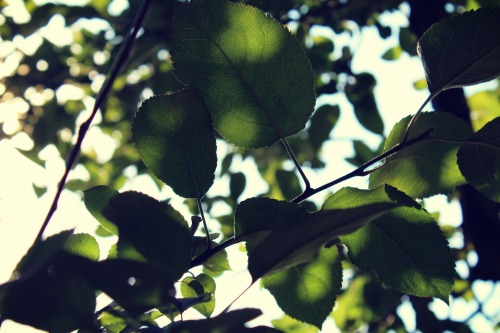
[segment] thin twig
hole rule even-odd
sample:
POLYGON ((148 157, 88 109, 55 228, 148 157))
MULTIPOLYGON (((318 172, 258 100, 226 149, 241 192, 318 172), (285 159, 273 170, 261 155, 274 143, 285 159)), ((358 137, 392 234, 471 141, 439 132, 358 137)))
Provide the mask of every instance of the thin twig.
POLYGON ((192 268, 201 265, 205 262, 211 257, 220 251, 230 246, 240 242, 242 241, 241 237, 237 237, 233 236, 222 243, 212 248, 208 249, 191 261, 190 268, 192 268))
POLYGON ((137 35, 142 26, 153 0, 143 0, 138 12, 133 22, 132 27, 125 41, 122 45, 114 61, 107 77, 96 98, 93 110, 88 119, 79 127, 77 141, 70 153, 66 163, 65 171, 58 185, 57 191, 53 200, 51 206, 43 223, 35 240, 37 242, 42 240, 42 236, 57 208, 58 203, 71 169, 77 160, 83 141, 89 129, 91 124, 97 113, 109 94, 116 78, 123 68, 128 58, 137 35))
POLYGON ((293 162, 301 177, 305 185, 305 190, 303 191, 306 191, 311 188, 310 183, 301 166, 297 160, 290 146, 285 138, 284 139, 280 139, 285 148, 289 156, 293 162))
POLYGON ((203 224, 206 235, 207 241, 207 250, 210 250, 211 248, 211 240, 209 231, 206 220, 204 214, 201 199, 198 197, 196 200, 203 224))

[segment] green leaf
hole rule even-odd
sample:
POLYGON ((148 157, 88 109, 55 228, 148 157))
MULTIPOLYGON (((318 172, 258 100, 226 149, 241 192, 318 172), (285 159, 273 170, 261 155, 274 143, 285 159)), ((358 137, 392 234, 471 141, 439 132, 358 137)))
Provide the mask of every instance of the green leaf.
MULTIPOLYGON (((77 270, 80 261, 84 259, 60 251, 53 254, 43 262, 43 264, 20 275, 18 279, 7 283, 0 286, 0 313, 2 320, 10 319, 19 323, 32 326, 38 329, 53 332, 66 332, 73 331, 79 328, 94 330, 95 291, 82 277, 77 270)), ((46 244, 50 249, 57 237, 46 244)), ((43 243, 39 244, 37 249, 45 251, 43 243)))
POLYGON ((500 118, 497 118, 487 124, 480 130, 471 137, 470 141, 462 145, 458 153, 458 162, 460 169, 468 182, 485 195, 491 199, 500 202, 500 118))
POLYGON ((413 207, 398 207, 371 222, 371 223, 349 235, 340 237, 341 241, 347 246, 350 260, 362 270, 375 273, 385 285, 407 294, 424 297, 437 297, 446 302, 452 289, 455 275, 454 266, 454 260, 446 239, 432 216, 425 210, 413 207))
POLYGON ((238 205, 235 212, 234 233, 236 238, 247 242, 247 246, 251 248, 268 236, 273 229, 275 225, 293 216, 307 214, 306 210, 297 204, 268 198, 257 197, 245 200, 238 205))
MULTIPOLYGON (((409 140, 418 136, 433 128, 431 136, 388 157, 383 166, 370 174, 370 189, 385 183, 393 186, 415 198, 426 197, 441 193, 449 193, 457 186, 466 182, 458 168, 456 154, 458 150, 459 142, 468 139, 471 134, 471 129, 462 121, 449 113, 432 112, 428 113, 422 113, 410 131, 409 140)), ((389 150, 402 140, 411 116, 407 116, 395 125, 385 142, 384 151, 389 150)))
POLYGON ((354 196, 351 201, 340 199, 342 204, 336 207, 336 194, 342 195, 347 191, 339 191, 325 203, 326 210, 305 214, 295 214, 287 218, 276 225, 270 235, 257 245, 254 250, 249 253, 249 259, 248 268, 254 281, 261 277, 307 262, 313 259, 324 244, 345 234, 350 233, 400 204, 391 200, 390 196, 394 189, 386 193, 387 187, 382 187, 367 195, 354 196), (330 207, 335 209, 328 209, 330 207))
POLYGON ((296 197, 302 193, 302 189, 300 184, 300 180, 294 171, 283 170, 279 169, 280 170, 276 170, 276 179, 284 199, 289 201, 296 197))
MULTIPOLYGON (((203 263, 203 267, 209 271, 215 273, 221 273, 228 270, 232 270, 229 264, 227 253, 225 250, 224 250, 218 252, 203 263)), ((218 244, 212 243, 216 245, 218 244)))
POLYGON ((489 122, 497 117, 500 117, 500 86, 495 90, 487 90, 478 92, 471 96, 467 97, 467 103, 471 111, 471 120, 474 130, 478 130, 482 128, 489 122))
POLYGON ((279 140, 297 133, 305 127, 307 121, 314 110, 315 98, 313 73, 308 59, 300 44, 284 26, 270 16, 253 7, 237 3, 215 0, 208 0, 188 3, 177 3, 174 25, 174 33, 171 52, 174 65, 174 72, 181 81, 198 89, 211 114, 215 128, 228 141, 238 146, 249 148, 257 148, 271 145, 279 140))
POLYGON ((108 186, 100 185, 88 189, 84 191, 84 202, 87 209, 92 215, 100 224, 104 229, 113 234, 117 236, 118 232, 117 227, 110 221, 102 215, 102 210, 108 206, 109 200, 113 198, 119 194, 117 190, 113 188, 108 186))
POLYGON ((232 174, 231 173, 230 182, 230 193, 231 197, 235 202, 243 192, 245 188, 246 184, 246 179, 245 175, 241 172, 237 172, 232 174))
POLYGON ((119 257, 145 261, 160 268, 174 278, 179 278, 189 267, 194 242, 192 234, 182 215, 165 202, 160 202, 144 194, 135 192, 124 192, 110 200, 108 207, 104 211, 104 215, 117 226, 119 231, 118 252, 119 257))
POLYGON ((215 137, 209 115, 202 101, 192 89, 186 89, 172 94, 153 96, 142 103, 132 123, 132 130, 135 144, 144 163, 157 177, 171 187, 176 194, 186 198, 201 198, 213 184, 217 162, 215 137))
POLYGON ((337 105, 323 105, 316 110, 311 118, 311 122, 308 130, 309 138, 314 148, 317 150, 321 147, 324 142, 329 139, 330 133, 335 126, 340 116, 340 107, 337 105))
POLYGON ((429 90, 433 94, 446 89, 470 85, 488 81, 500 75, 500 39, 496 37, 500 35, 500 7, 490 7, 467 12, 452 18, 447 18, 432 26, 424 33, 418 43, 418 53, 422 60, 426 74, 429 90))
POLYGON ((318 329, 314 326, 299 321, 285 314, 281 319, 272 320, 272 323, 275 328, 288 333, 317 333, 318 329))
POLYGON ((94 261, 98 261, 100 258, 100 254, 99 245, 94 237, 88 234, 72 234, 69 238, 64 245, 64 250, 69 253, 81 256, 94 261))
POLYGON ((336 325, 343 332, 353 332, 361 326, 373 323, 378 323, 401 302, 401 295, 394 291, 383 289, 378 282, 374 281, 368 276, 361 276, 356 277, 349 285, 349 288, 338 298, 336 309, 333 313, 336 325))
POLYGON ((386 60, 387 61, 391 61, 399 59, 403 51, 403 50, 400 45, 396 46, 395 46, 389 49, 382 55, 382 59, 386 60))
POLYGON ((264 278, 263 283, 264 287, 268 289, 275 298, 278 304, 283 311, 290 316, 304 322, 312 324, 320 328, 332 310, 337 296, 339 294, 342 282, 342 270, 341 259, 336 247, 321 249, 318 257, 314 260, 274 274, 264 278))
POLYGON ((384 128, 384 124, 379 112, 376 102, 374 92, 376 81, 373 75, 369 73, 363 73, 355 75, 356 80, 355 84, 347 86, 345 90, 346 96, 351 103, 353 104, 355 116, 362 126, 371 131, 377 134, 383 134, 384 128))
POLYGON ((410 27, 402 27, 404 28, 400 28, 399 35, 399 42, 402 49, 410 55, 412 56, 416 56, 417 54, 417 47, 418 39, 417 37, 410 27))
POLYGON ((180 285, 180 289, 183 296, 193 298, 205 294, 211 295, 208 301, 195 305, 194 304, 194 308, 199 312, 206 317, 210 317, 213 312, 215 308, 215 294, 216 286, 215 282, 213 278, 205 274, 202 273, 195 277, 186 277, 180 285))

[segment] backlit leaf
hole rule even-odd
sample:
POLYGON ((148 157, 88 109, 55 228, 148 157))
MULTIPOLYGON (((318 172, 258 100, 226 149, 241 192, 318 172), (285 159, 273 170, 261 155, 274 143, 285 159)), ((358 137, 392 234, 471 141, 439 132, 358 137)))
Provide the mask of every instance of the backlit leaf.
MULTIPOLYGON (((439 193, 449 193, 457 186, 466 182, 458 168, 456 154, 458 150, 459 142, 468 139, 471 134, 471 129, 462 121, 449 113, 432 112, 428 113, 422 113, 413 127, 409 136, 410 140, 433 128, 431 136, 392 155, 387 158, 384 165, 370 174, 370 187, 373 188, 385 183, 393 186, 415 198, 427 197, 439 193)), ((394 126, 387 139, 384 146, 384 151, 389 150, 401 141, 411 118, 409 115, 394 126)))
POLYGON ((500 27, 500 7, 490 7, 467 12, 452 18, 447 18, 431 26, 422 36, 418 43, 418 51, 423 63, 430 93, 435 93, 450 88, 471 85, 491 80, 500 75, 500 27))
POLYGON ((153 96, 142 103, 132 123, 132 130, 136 146, 146 166, 160 179, 170 186, 176 194, 186 198, 201 198, 206 193, 213 183, 217 160, 215 138, 209 115, 202 101, 193 90, 186 89, 172 94, 153 96))
POLYGON ((342 280, 342 269, 341 260, 336 248, 322 248, 318 256, 312 261, 298 265, 292 268, 278 272, 263 279, 263 286, 269 290, 276 300, 281 309, 290 316, 304 322, 312 324, 320 328, 332 310, 337 296, 340 291, 342 280))
POLYGON ((458 162, 460 169, 468 182, 485 195, 491 199, 500 202, 500 118, 496 118, 485 126, 471 137, 470 141, 460 147, 458 154, 458 162))
POLYGON ((92 215, 100 224, 104 229, 113 234, 117 236, 118 232, 117 227, 110 221, 102 215, 102 210, 107 207, 110 199, 118 195, 119 193, 117 190, 109 186, 100 185, 88 189, 84 191, 84 202, 87 209, 92 215))
POLYGON ((476 131, 482 128, 489 122, 497 117, 500 117, 500 86, 495 90, 487 90, 478 92, 467 98, 467 103, 470 109, 471 113, 471 119, 472 125, 475 131, 476 131))
POLYGON ((99 246, 95 238, 88 234, 81 233, 83 234, 75 234, 71 235, 64 245, 65 251, 75 255, 78 255, 89 259, 97 262, 100 258, 100 253, 99 246))
POLYGON ((447 243, 446 239, 431 215, 423 209, 412 207, 398 207, 374 220, 369 224, 351 234, 340 237, 341 241, 348 247, 348 253, 350 260, 362 270, 375 273, 385 285, 407 294, 424 297, 437 297, 448 303, 448 298, 453 286, 453 280, 455 276, 454 261, 447 243))
POLYGON ((271 145, 279 140, 297 133, 305 127, 307 121, 314 110, 315 98, 313 73, 308 59, 299 43, 284 26, 270 16, 253 7, 237 3, 215 0, 208 0, 177 4, 174 22, 174 31, 172 53, 175 74, 183 82, 198 89, 212 116, 213 123, 218 132, 229 142, 247 148, 257 148, 271 145))
POLYGON ((160 268, 171 276, 178 278, 187 270, 190 262, 194 242, 192 233, 182 215, 166 203, 158 201, 144 194, 136 192, 124 192, 110 200, 108 207, 104 211, 104 215, 117 226, 119 231, 118 250, 119 257, 145 261, 160 268))
POLYGON ((206 317, 210 317, 213 312, 215 308, 215 292, 216 286, 215 282, 213 278, 207 275, 202 273, 195 277, 187 277, 181 282, 180 287, 181 292, 184 297, 195 297, 199 296, 203 294, 210 294, 211 296, 208 301, 195 305, 194 304, 194 308, 199 312, 206 317))

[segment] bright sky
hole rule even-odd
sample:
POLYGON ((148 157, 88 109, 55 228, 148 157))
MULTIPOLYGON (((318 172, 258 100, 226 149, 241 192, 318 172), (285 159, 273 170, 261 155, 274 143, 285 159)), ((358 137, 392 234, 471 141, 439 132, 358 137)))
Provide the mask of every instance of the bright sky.
MULTIPOLYGON (((0 266, 0 282, 6 281, 16 264, 32 243, 52 201, 56 185, 64 170, 64 162, 54 147, 44 150, 45 167, 38 166, 18 152, 14 147, 29 147, 29 139, 20 134, 13 139, 0 141, 0 155, 3 159, 0 169, 0 253, 4 254, 0 266), (35 195, 33 184, 49 187, 47 193, 40 198, 35 195)), ((322 30, 317 33, 330 35, 335 42, 336 52, 340 51, 343 44, 356 45, 353 70, 357 72, 369 71, 375 74, 377 81, 377 102, 385 123, 387 133, 397 121, 407 115, 415 112, 428 95, 426 91, 417 92, 413 87, 414 82, 423 78, 424 74, 419 60, 403 54, 397 62, 381 61, 381 56, 387 49, 398 44, 397 35, 385 40, 380 39, 375 29, 365 29, 363 33, 354 37, 354 42, 346 35, 334 36, 333 32, 322 30)), ((319 185, 351 171, 353 167, 344 161, 343 157, 352 155, 351 139, 361 139, 374 148, 380 143, 378 137, 361 128, 354 116, 351 106, 344 97, 332 97, 326 101, 323 97, 318 103, 338 103, 342 109, 340 121, 331 135, 333 139, 323 146, 323 157, 328 166, 320 172, 305 169, 312 186, 319 185)), ((81 203, 81 195, 65 190, 59 203, 59 208, 45 234, 52 234, 61 230, 77 227, 77 232, 93 233, 97 224, 81 203)), ((233 272, 224 275, 218 284, 217 298, 218 312, 250 284, 250 277, 246 270, 246 257, 235 246, 229 249, 233 272)), ((258 283, 236 302, 235 307, 253 306, 263 309, 264 313, 255 323, 266 323, 281 316, 273 298, 267 291, 260 291, 258 283)), ((158 199, 164 199, 174 196, 168 187, 160 191, 148 176, 137 177, 132 168, 126 172, 131 179, 121 191, 129 189, 139 190, 158 199)), ((445 196, 439 196, 425 202, 430 211, 441 211, 441 222, 457 226, 460 222, 460 209, 457 203, 448 204, 445 196)), ((106 161, 111 157, 110 152, 115 148, 113 140, 94 127, 86 138, 84 150, 94 149, 101 160, 106 161)), ((451 313, 452 317, 463 318, 476 309, 477 303, 452 302, 450 309, 441 301, 433 301, 432 308, 443 318, 451 313)), ((64 19, 60 17, 53 19, 41 34, 55 43, 71 44, 71 31, 65 27, 64 19)), ((241 199, 257 195, 266 186, 251 162, 236 161, 232 168, 236 170, 244 170, 250 174, 252 187, 246 189, 241 199)), ((0 118, 6 132, 15 128, 14 117, 27 106, 13 102, 8 109, 4 103, 0 118)), ((404 27, 407 23, 407 17, 402 13, 394 13, 381 16, 389 24, 404 27)), ((500 300, 500 287, 485 283, 474 287, 479 295, 499 294, 495 299, 500 300)), ((415 324, 410 304, 406 303, 399 309, 404 316, 407 329, 412 330, 415 324)), ((2 327, 2 333, 13 332, 34 332, 32 328, 24 327, 7 321, 2 327)), ((67 86, 55 93, 62 97, 82 94, 75 87, 67 86)), ((490 325, 483 319, 479 318, 473 327, 481 332, 490 332, 490 325)), ((19 21, 27 20, 19 6, 2 10, 5 15, 16 12, 19 21)), ((209 193, 227 193, 227 180, 221 180, 209 193)), ((366 179, 353 179, 340 185, 366 187, 366 179)), ((19 59, 13 58, 10 64, 0 64, 0 75, 5 75, 11 66, 15 66, 19 59)), ((323 332, 336 332, 333 321, 329 318, 323 328, 323 332)), ((41 35, 29 41, 19 41, 19 44, 33 45, 41 41, 41 35)), ((86 179, 85 170, 78 170, 71 176, 86 179)), ((89 97, 84 101, 88 111, 92 107, 93 99, 89 97)), ((11 47, 0 43, 0 55, 11 47)), ((113 5, 118 13, 122 2, 115 0, 113 5)), ((218 154, 224 154, 225 149, 221 144, 218 154)), ((318 194, 318 200, 322 199, 326 193, 318 194)), ((462 239, 453 239, 458 246, 462 239)), ((498 301, 490 307, 498 308, 498 301)), ((79 118, 80 122, 86 119, 86 115, 79 118)), ((102 84, 103 77, 95 79, 102 84)), ((92 88, 97 92, 99 83, 92 88)), ((44 97, 32 95, 34 99, 44 97)), ((14 4, 19 1, 7 1, 14 4)), ((4 92, 0 84, 0 93, 4 92)), ((217 223, 212 222, 214 229, 217 223)))

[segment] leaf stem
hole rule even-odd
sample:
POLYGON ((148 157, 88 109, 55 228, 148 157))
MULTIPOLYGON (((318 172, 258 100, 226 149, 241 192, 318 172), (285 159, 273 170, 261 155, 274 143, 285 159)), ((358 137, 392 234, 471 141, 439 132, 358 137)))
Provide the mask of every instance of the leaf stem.
POLYGON ((51 206, 34 242, 42 241, 42 236, 57 208, 58 203, 71 169, 77 160, 83 141, 89 129, 91 124, 97 113, 109 94, 116 78, 124 66, 132 49, 135 39, 144 22, 153 0, 146 0, 141 2, 141 5, 135 17, 128 35, 121 47, 113 63, 109 73, 102 87, 96 97, 95 103, 91 114, 87 120, 79 127, 77 140, 68 157, 66 162, 65 171, 58 185, 57 191, 52 202, 51 206))
POLYGON ((311 189, 311 187, 310 183, 301 166, 297 160, 295 155, 285 137, 281 141, 285 148, 289 156, 292 160, 304 183, 305 187, 304 193, 305 192, 311 189))
POLYGON ((201 265, 205 262, 211 257, 220 251, 221 251, 230 246, 239 243, 241 240, 242 242, 241 237, 233 236, 222 243, 217 245, 217 246, 208 249, 198 256, 191 261, 190 268, 192 268, 201 265))
POLYGON ((206 220, 204 214, 201 200, 198 196, 196 199, 198 207, 203 224, 206 235, 207 241, 207 251, 211 249, 211 242, 210 235, 206 220))
POLYGON ((434 131, 434 128, 430 128, 430 129, 418 136, 410 140, 402 141, 390 149, 380 155, 365 163, 359 167, 352 171, 336 179, 317 188, 311 188, 291 201, 295 203, 299 203, 316 194, 320 192, 344 181, 355 177, 368 175, 376 169, 368 169, 375 164, 383 160, 393 154, 401 150, 425 139, 434 131))
POLYGON ((417 111, 408 124, 406 129, 402 141, 401 139, 401 143, 404 147, 407 143, 408 139, 411 128, 412 128, 418 119, 423 110, 426 105, 440 93, 440 91, 436 91, 427 97, 427 98, 417 111))

